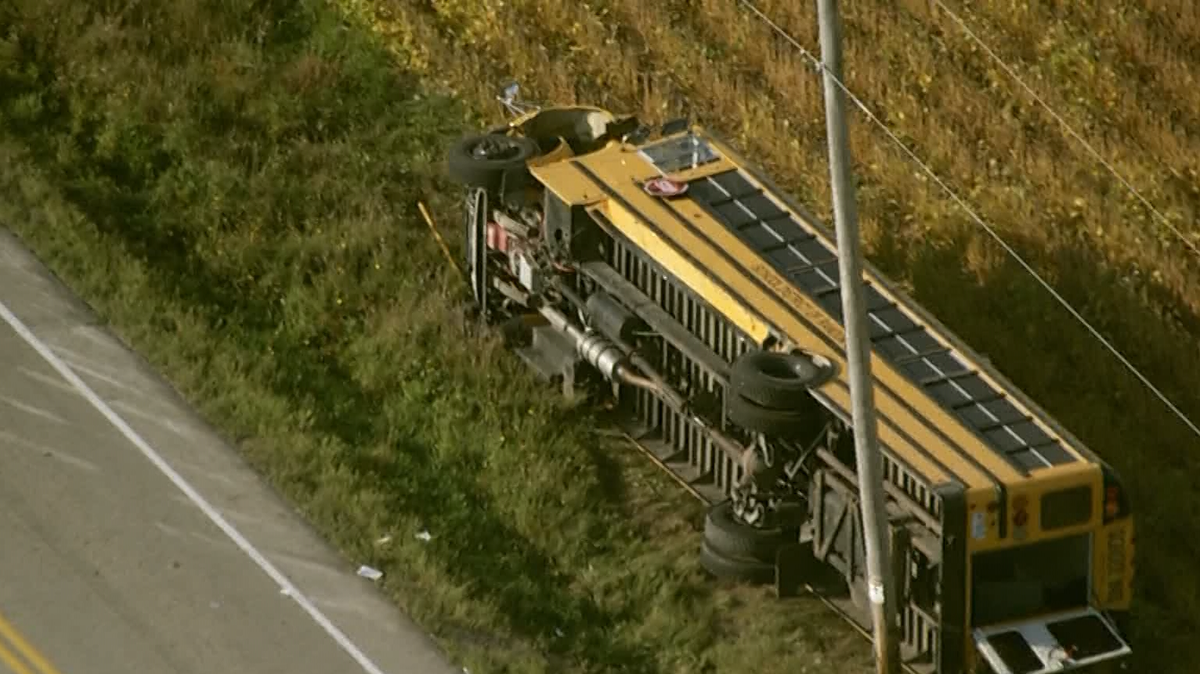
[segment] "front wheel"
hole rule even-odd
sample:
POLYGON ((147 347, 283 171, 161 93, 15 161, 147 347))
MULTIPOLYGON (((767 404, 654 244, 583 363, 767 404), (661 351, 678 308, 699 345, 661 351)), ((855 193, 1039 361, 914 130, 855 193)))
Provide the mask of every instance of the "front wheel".
POLYGON ((487 321, 488 313, 487 236, 487 208, 488 202, 486 192, 478 187, 468 191, 464 212, 464 248, 466 267, 471 287, 472 294, 482 318, 487 321))
POLYGON ((711 551, 723 556, 755 560, 766 563, 774 563, 779 548, 789 542, 789 535, 787 531, 779 527, 765 528, 753 527, 738 519, 734 511, 732 501, 726 501, 710 508, 705 518, 704 539, 711 551))
POLYGON ((499 188, 505 175, 513 171, 523 169, 527 161, 537 155, 539 146, 531 139, 491 133, 466 137, 451 147, 448 158, 448 170, 452 178, 464 185, 493 191, 499 188))

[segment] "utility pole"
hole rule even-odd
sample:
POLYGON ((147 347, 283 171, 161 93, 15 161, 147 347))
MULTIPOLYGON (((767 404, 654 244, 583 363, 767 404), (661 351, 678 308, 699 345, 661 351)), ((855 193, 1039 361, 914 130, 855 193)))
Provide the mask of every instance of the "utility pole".
POLYGON ((818 0, 819 25, 832 193, 838 249, 840 282, 846 341, 855 445, 867 568, 868 594, 872 616, 877 669, 878 674, 895 674, 899 668, 897 615, 893 590, 895 583, 889 559, 889 540, 884 499, 882 455, 878 448, 873 392, 871 381, 869 333, 866 314, 855 190, 851 176, 848 132, 845 119, 844 95, 838 83, 842 78, 841 25, 837 0, 818 0))

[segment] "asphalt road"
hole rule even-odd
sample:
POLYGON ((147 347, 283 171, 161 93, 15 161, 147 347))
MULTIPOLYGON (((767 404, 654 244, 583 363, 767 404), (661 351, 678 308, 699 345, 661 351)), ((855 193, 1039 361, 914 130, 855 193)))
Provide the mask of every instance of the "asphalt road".
POLYGON ((366 580, 310 530, 148 367, 96 324, 89 311, 69 295, 6 231, 0 229, 0 382, 0 672, 7 674, 358 674, 451 674, 462 670, 448 665, 434 645, 366 580))

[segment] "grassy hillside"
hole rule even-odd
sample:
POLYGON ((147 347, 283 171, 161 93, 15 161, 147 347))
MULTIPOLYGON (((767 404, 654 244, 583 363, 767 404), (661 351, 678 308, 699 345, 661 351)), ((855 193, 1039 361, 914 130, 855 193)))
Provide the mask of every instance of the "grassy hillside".
MULTIPOLYGON (((212 419, 350 558, 384 568, 387 589, 475 672, 866 671, 870 652, 811 601, 780 604, 749 590, 713 589, 695 567, 697 508, 635 456, 588 433, 589 411, 568 408, 537 386, 489 336, 472 333, 454 314, 461 295, 415 212, 416 199, 427 198, 453 237, 454 193, 440 176, 441 151, 453 136, 495 115, 494 86, 515 75, 534 98, 603 104, 660 119, 686 109, 734 139, 819 212, 828 213, 819 83, 792 53, 728 1, 412 0, 178 0, 168 3, 13 0, 0 9, 0 216, 212 419)), ((1199 417, 1200 265, 1075 148, 945 21, 932 20, 926 0, 847 2, 848 83, 908 139, 1170 396, 1199 417)), ((1141 513, 1137 671, 1185 671, 1196 655, 1200 498, 1190 487, 1200 465, 1198 441, 991 243, 861 122, 852 129, 870 257, 1123 472, 1141 513)), ((976 24, 1157 203, 1193 234, 1198 201, 1196 135, 1200 98, 1186 54, 1200 23, 1188 0, 1110 3, 1095 12, 1075 3, 978 3, 976 24)), ((810 6, 773 0, 761 5, 815 49, 810 6)))
POLYGON ((368 32, 346 25, 322 3, 191 1, 156 3, 20 0, 0 10, 0 222, 14 229, 126 339, 166 374, 349 558, 383 569, 387 590, 473 672, 779 672, 866 671, 869 654, 862 641, 812 600, 770 604, 762 591, 712 588, 695 561, 701 512, 693 501, 627 447, 592 434, 587 412, 564 406, 552 390, 543 390, 491 337, 468 331, 454 312, 463 297, 415 210, 420 197, 446 215, 455 193, 440 177, 441 152, 470 120, 459 102, 426 91, 412 73, 399 70, 368 32))

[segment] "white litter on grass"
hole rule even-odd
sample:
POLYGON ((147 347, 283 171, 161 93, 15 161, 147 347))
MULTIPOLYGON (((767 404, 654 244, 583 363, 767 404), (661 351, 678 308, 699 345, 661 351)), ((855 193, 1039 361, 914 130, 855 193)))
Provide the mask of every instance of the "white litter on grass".
POLYGON ((559 628, 556 627, 554 631, 557 637, 561 638, 561 637, 565 636, 563 631, 559 628))
POLYGON ((426 529, 414 535, 416 538, 425 542, 431 541, 432 536, 426 529))
POLYGON ((373 581, 380 579, 383 575, 383 574, 380 570, 362 564, 357 571, 357 575, 373 581))
POLYGON ((376 540, 376 544, 380 545, 384 545, 391 542, 392 538, 391 535, 385 535, 376 540))

